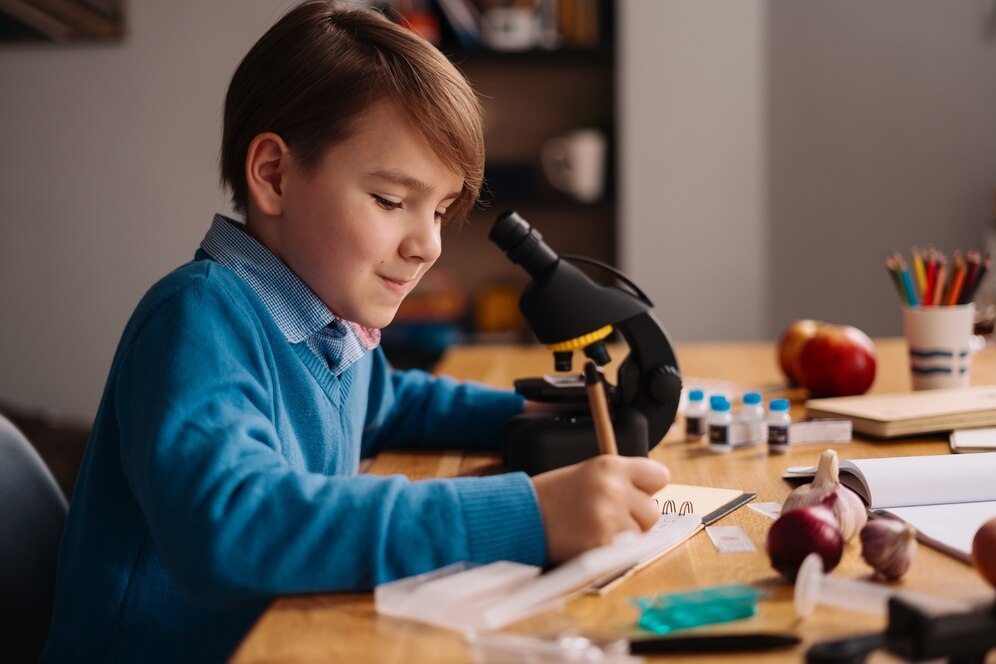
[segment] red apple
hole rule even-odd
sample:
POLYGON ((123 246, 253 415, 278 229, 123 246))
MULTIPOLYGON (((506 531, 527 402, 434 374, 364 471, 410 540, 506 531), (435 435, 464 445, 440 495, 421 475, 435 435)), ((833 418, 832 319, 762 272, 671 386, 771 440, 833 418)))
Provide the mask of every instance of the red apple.
POLYGON ((977 531, 973 538, 972 549, 972 559, 976 568, 989 584, 996 588, 996 516, 983 523, 977 531))
POLYGON ((802 385, 799 363, 799 359, 802 349, 815 335, 818 329, 827 324, 822 321, 810 319, 801 319, 793 322, 782 332, 777 344, 777 350, 779 365, 783 373, 788 379, 791 385, 802 385))
POLYGON ((821 327, 804 347, 799 357, 800 376, 802 385, 809 389, 812 396, 845 396, 863 394, 869 389, 875 379, 876 363, 875 347, 871 339, 862 331, 852 326, 827 324, 821 327))

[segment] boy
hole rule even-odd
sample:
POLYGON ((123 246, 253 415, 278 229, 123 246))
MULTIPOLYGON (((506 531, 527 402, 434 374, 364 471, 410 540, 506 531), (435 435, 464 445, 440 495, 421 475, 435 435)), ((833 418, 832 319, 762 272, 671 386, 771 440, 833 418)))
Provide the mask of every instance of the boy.
POLYGON ((364 589, 461 560, 554 564, 609 540, 622 529, 648 529, 658 516, 647 496, 667 483, 667 469, 648 459, 602 458, 530 478, 522 474, 418 482, 357 474, 359 459, 391 446, 426 445, 496 448, 502 421, 525 408, 520 396, 389 367, 376 341, 402 301, 440 254, 440 225, 465 215, 479 193, 484 161, 481 110, 467 82, 436 49, 379 15, 323 1, 306 2, 288 13, 254 46, 234 74, 225 103, 221 173, 244 224, 217 215, 194 259, 157 283, 141 301, 123 333, 82 466, 60 555, 56 601, 45 661, 222 661, 271 600, 280 594, 364 589))

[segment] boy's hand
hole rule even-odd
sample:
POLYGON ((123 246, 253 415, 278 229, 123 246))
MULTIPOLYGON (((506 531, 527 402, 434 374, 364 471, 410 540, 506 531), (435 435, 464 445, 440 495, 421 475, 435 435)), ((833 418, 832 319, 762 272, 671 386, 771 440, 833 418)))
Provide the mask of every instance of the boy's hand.
POLYGON ((579 464, 543 473, 532 478, 544 524, 550 563, 560 563, 590 549, 610 543, 618 533, 628 530, 647 531, 657 522, 660 514, 650 497, 669 482, 669 472, 665 466, 648 458, 600 455, 579 464))

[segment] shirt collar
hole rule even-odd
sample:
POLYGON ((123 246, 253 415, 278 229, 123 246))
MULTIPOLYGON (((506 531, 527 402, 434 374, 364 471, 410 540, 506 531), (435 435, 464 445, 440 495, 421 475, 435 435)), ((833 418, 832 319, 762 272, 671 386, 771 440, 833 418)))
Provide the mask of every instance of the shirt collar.
POLYGON ((208 232, 202 241, 201 248, 213 259, 231 269, 244 279, 263 302, 286 339, 291 343, 300 343, 331 324, 340 328, 344 327, 344 321, 338 320, 316 294, 276 256, 246 232, 245 225, 217 213, 208 232))

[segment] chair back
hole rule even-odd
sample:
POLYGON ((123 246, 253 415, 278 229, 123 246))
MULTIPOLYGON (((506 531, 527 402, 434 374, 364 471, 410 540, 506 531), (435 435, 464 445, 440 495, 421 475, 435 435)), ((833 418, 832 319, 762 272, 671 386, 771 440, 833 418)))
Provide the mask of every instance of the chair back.
POLYGON ((18 662, 37 661, 47 636, 54 596, 56 566, 59 545, 69 505, 45 463, 18 428, 0 413, 0 642, 5 661, 18 662))

